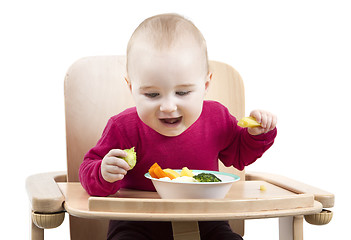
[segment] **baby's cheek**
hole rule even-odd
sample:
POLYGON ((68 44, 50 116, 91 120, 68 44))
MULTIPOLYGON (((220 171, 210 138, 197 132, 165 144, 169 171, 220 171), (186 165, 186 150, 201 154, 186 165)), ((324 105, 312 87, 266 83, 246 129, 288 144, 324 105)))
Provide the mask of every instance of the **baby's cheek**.
POLYGON ((149 114, 150 116, 149 111, 146 110, 148 109, 142 108, 137 108, 137 112, 140 119, 144 122, 148 121, 149 117, 150 119, 149 114))
POLYGON ((185 121, 185 123, 187 127, 189 127, 200 117, 202 110, 202 106, 201 108, 197 107, 195 108, 189 108, 187 111, 185 117, 184 115, 185 121))
POLYGON ((147 125, 152 128, 154 128, 155 122, 157 118, 156 115, 156 111, 155 107, 150 106, 147 104, 137 105, 137 113, 140 119, 147 125))

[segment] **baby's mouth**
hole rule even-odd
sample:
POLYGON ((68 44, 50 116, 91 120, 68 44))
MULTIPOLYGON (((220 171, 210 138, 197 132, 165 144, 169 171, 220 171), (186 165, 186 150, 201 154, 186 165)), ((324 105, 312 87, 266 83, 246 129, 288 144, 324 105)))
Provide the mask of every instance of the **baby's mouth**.
POLYGON ((181 122, 182 118, 183 117, 179 117, 175 118, 164 118, 160 119, 161 122, 168 125, 176 125, 176 124, 181 122))

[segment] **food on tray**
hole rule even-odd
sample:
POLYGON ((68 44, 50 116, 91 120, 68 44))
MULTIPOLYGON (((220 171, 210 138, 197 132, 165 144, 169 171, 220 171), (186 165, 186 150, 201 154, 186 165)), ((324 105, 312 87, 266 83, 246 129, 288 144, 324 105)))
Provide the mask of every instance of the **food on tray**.
POLYGON ((262 191, 266 191, 267 190, 265 185, 260 185, 260 190, 262 191))
POLYGON ((262 125, 261 124, 257 122, 255 118, 253 117, 245 117, 241 119, 238 123, 239 126, 245 128, 250 127, 250 128, 254 127, 258 127, 262 125))
POLYGON ((161 178, 168 177, 167 175, 157 163, 156 163, 152 165, 149 170, 150 176, 152 176, 154 178, 161 178))
POLYGON ((169 168, 165 169, 162 171, 166 172, 167 176, 171 179, 174 179, 180 177, 181 175, 177 172, 169 168))
POLYGON ((183 168, 180 174, 182 176, 186 176, 193 177, 194 175, 191 170, 190 171, 187 167, 183 167, 183 168))
POLYGON ((194 174, 191 170, 184 166, 180 173, 174 170, 169 168, 165 169, 163 169, 156 163, 154 163, 150 168, 148 171, 151 177, 167 181, 184 182, 220 182, 222 181, 218 177, 213 174, 209 173, 201 173, 197 175, 194 174))
POLYGON ((124 149, 124 150, 127 154, 127 156, 123 158, 121 159, 123 159, 127 162, 130 167, 130 169, 133 169, 136 164, 136 153, 134 147, 133 147, 129 149, 124 149))
POLYGON ((179 182, 196 182, 196 181, 193 177, 187 176, 181 176, 177 178, 172 181, 179 182))
POLYGON ((221 182, 221 179, 220 179, 216 176, 214 174, 208 173, 201 173, 197 175, 193 177, 193 178, 199 182, 221 182))

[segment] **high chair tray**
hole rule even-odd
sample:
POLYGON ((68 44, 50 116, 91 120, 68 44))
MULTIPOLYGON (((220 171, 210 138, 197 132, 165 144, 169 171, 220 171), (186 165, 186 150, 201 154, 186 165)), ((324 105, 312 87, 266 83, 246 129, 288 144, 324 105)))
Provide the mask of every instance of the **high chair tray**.
POLYGON ((58 183, 60 189, 65 197, 65 201, 64 205, 67 212, 78 217, 94 218, 98 217, 103 218, 125 220, 169 221, 216 220, 259 218, 304 215, 316 213, 322 211, 322 206, 319 202, 315 201, 312 194, 298 194, 266 182, 264 181, 240 181, 233 184, 225 199, 160 199, 159 195, 155 192, 141 191, 126 189, 119 190, 115 195, 107 197, 93 197, 89 196, 79 183, 58 183), (262 184, 266 189, 263 191, 259 189, 262 184))

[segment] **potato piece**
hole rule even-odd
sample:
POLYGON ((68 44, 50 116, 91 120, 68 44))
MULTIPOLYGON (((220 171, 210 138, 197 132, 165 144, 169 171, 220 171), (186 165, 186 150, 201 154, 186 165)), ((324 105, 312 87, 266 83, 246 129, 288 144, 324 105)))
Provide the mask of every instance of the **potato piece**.
POLYGON ((183 176, 193 177, 194 175, 191 170, 190 171, 187 167, 183 167, 182 171, 181 171, 180 175, 183 176))
POLYGON ((251 117, 245 117, 243 118, 238 122, 238 126, 245 128, 250 127, 248 128, 257 127, 261 126, 261 124, 257 122, 255 118, 251 117))

